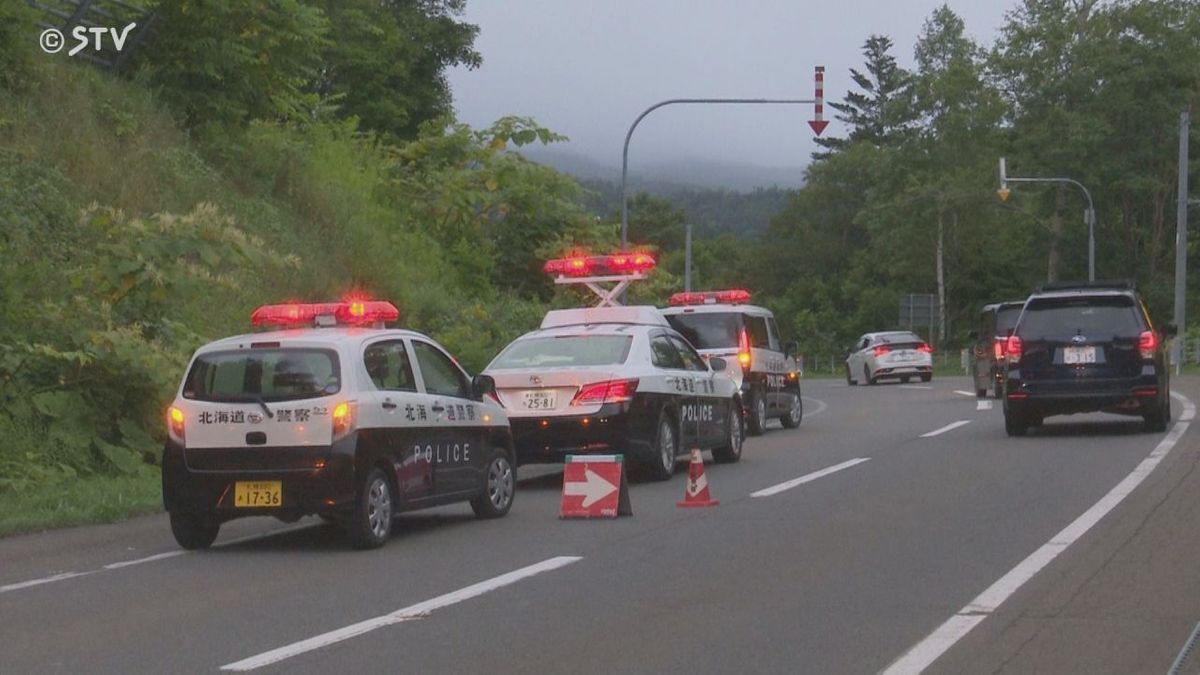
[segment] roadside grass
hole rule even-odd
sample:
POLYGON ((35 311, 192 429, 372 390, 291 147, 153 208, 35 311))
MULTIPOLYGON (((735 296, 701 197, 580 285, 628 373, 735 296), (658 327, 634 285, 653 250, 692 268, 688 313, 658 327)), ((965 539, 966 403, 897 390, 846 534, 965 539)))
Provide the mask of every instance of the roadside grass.
POLYGON ((37 485, 23 490, 13 490, 0 493, 0 537, 55 528, 115 522, 134 516, 162 510, 161 481, 159 470, 149 466, 135 476, 97 476, 37 485))

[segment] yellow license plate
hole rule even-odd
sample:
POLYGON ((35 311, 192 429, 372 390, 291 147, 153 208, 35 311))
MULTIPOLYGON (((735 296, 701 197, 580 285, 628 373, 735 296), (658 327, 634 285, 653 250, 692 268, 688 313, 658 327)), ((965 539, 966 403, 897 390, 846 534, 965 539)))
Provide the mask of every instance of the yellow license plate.
POLYGON ((240 481, 235 483, 234 506, 240 508, 277 507, 282 505, 282 481, 240 481))

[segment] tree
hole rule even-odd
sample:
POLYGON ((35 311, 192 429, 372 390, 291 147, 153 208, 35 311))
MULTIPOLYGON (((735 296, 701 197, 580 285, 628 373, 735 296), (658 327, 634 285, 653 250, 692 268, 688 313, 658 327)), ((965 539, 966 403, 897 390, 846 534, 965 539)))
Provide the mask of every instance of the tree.
MULTIPOLYGON (((818 144, 832 151, 844 150, 851 143, 862 141, 881 146, 905 132, 909 121, 908 100, 911 93, 910 74, 897 65, 895 58, 889 53, 893 45, 891 39, 882 35, 871 35, 863 45, 866 73, 851 68, 851 77, 860 90, 847 92, 843 102, 830 102, 831 107, 838 111, 836 118, 851 127, 848 138, 827 137, 815 139, 818 144)), ((814 158, 828 157, 830 153, 815 153, 814 158)))

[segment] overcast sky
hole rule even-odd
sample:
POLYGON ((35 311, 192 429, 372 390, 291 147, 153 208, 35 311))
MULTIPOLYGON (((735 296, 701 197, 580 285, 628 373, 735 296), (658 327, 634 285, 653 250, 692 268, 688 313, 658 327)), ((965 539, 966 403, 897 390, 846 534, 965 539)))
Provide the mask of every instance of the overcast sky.
MULTIPOLYGON (((913 45, 924 21, 943 0, 468 0, 465 20, 481 27, 475 44, 484 61, 477 70, 453 69, 448 74, 458 118, 478 128, 508 114, 528 115, 572 140, 563 147, 618 166, 625 132, 641 110, 662 99, 681 97, 812 98, 814 65, 826 65, 826 100, 839 100, 852 85, 848 68, 862 68, 861 44, 872 33, 891 36, 899 62, 911 67, 913 45)), ((638 127, 631 142, 630 165, 689 158, 782 167, 804 167, 814 147, 806 120, 811 119, 812 107, 787 105, 697 106, 668 106, 651 114, 638 127)), ((948 5, 964 19, 969 34, 984 45, 992 45, 1005 14, 1017 0, 949 0, 948 5)), ((825 133, 841 134, 836 121, 825 133)))

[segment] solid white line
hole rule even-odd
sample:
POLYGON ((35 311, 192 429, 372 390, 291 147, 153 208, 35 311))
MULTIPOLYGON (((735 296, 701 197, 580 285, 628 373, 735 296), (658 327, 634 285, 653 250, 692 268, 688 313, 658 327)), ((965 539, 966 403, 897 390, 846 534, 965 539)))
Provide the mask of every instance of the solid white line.
POLYGON ((973 397, 977 395, 973 392, 971 392, 960 390, 954 390, 953 394, 954 393, 965 396, 973 397))
POLYGON ((577 556, 558 556, 472 585, 456 591, 373 618, 360 622, 223 666, 220 670, 231 671, 245 671, 252 670, 343 641, 392 624, 424 617, 434 611, 484 594, 532 576, 566 566, 583 559, 577 556))
POLYGON ((1184 408, 1179 421, 1142 462, 1103 497, 1074 521, 985 590, 931 633, 882 671, 884 675, 906 675, 920 673, 928 667, 995 610, 1024 584, 1088 531, 1136 488, 1157 466, 1167 455, 1187 430, 1195 414, 1195 406, 1190 400, 1173 392, 1172 396, 1180 400, 1184 408))
POLYGON ((59 574, 37 579, 0 586, 0 593, 18 590, 64 580, 88 575, 94 572, 67 572, 59 574))
POLYGON ((989 400, 979 400, 977 403, 977 411, 991 410, 993 407, 993 402, 989 400))
POLYGON ((752 493, 750 496, 755 498, 771 496, 831 474, 851 467, 869 460, 871 458, 856 458, 817 471, 752 493))
POLYGON ((827 409, 827 403, 818 399, 805 396, 801 396, 802 399, 814 402, 817 404, 816 409, 811 411, 805 410, 804 413, 804 417, 809 417, 814 416, 823 412, 827 409))
POLYGON ((969 424, 971 420, 960 420, 921 435, 922 438, 934 437, 963 426, 969 424))
POLYGON ((899 388, 911 389, 922 390, 930 390, 934 387, 930 386, 920 385, 914 385, 900 384, 899 388))
POLYGON ((107 564, 103 566, 103 570, 109 570, 122 568, 131 566, 181 556, 190 552, 186 550, 176 550, 157 554, 138 559, 107 564))

